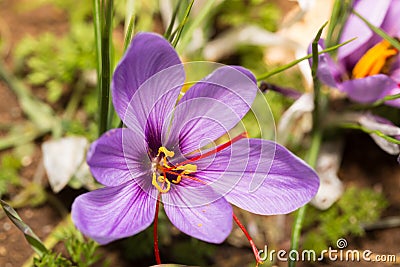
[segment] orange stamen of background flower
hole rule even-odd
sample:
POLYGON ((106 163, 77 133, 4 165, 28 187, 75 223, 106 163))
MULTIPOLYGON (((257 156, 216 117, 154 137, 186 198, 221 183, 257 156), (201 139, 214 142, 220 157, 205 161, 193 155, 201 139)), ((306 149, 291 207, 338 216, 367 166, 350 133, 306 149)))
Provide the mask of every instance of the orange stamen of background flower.
POLYGON ((357 63, 353 69, 352 74, 353 78, 357 79, 382 73, 382 71, 387 64, 389 59, 394 56, 398 54, 399 51, 392 46, 387 40, 383 40, 368 50, 361 58, 357 63))

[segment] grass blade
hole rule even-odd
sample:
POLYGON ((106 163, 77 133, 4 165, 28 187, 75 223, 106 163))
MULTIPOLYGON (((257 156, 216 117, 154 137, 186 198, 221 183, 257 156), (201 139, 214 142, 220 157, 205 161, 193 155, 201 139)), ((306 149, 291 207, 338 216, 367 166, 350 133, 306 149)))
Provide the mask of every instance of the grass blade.
POLYGON ((393 38, 389 35, 386 32, 370 23, 370 22, 354 10, 353 9, 353 13, 359 18, 374 32, 381 37, 387 41, 395 48, 399 51, 400 51, 400 42, 393 38))
POLYGON ((49 251, 47 249, 41 241, 28 225, 24 222, 22 220, 16 211, 9 205, 4 201, 0 200, 1 205, 4 211, 8 217, 17 227, 20 231, 22 231, 25 236, 26 239, 31 246, 39 256, 40 257, 41 257, 49 251))
MULTIPOLYGON (((257 77, 257 81, 260 81, 268 78, 274 75, 284 71, 296 65, 302 61, 305 60, 312 58, 312 53, 301 58, 279 67, 269 72, 263 74, 257 77)), ((319 50, 318 55, 331 52, 336 50, 342 46, 343 46, 355 40, 357 38, 353 38, 345 42, 328 48, 320 51, 319 50)))

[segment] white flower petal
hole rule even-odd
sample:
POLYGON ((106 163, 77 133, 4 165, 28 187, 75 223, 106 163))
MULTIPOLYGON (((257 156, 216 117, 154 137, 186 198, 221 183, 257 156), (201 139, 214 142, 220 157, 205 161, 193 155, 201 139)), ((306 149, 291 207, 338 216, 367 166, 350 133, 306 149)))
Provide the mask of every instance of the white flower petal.
POLYGON ((53 191, 57 193, 64 188, 83 162, 88 144, 89 144, 87 139, 83 137, 66 137, 60 139, 47 141, 42 144, 43 158, 44 166, 46 170, 50 185, 53 191))
POLYGON ((320 186, 316 196, 312 199, 310 203, 317 208, 323 210, 327 209, 333 204, 342 196, 344 189, 343 185, 337 175, 338 170, 340 165, 342 152, 342 146, 336 142, 334 143, 326 143, 322 145, 317 163, 316 170, 320 178, 320 186))

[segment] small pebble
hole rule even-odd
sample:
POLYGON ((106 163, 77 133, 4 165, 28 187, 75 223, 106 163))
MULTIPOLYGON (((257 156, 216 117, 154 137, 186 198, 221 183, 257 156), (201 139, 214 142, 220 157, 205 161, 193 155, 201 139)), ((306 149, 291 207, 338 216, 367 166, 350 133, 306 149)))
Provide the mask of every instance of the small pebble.
POLYGON ((11 224, 9 222, 5 222, 3 225, 3 229, 6 231, 9 231, 11 228, 11 224))
POLYGON ((7 250, 4 246, 0 246, 0 256, 6 256, 7 254, 7 250))
POLYGON ((24 156, 21 160, 21 164, 25 167, 29 166, 32 162, 32 157, 30 156, 24 156))
POLYGON ((24 216, 29 219, 30 218, 32 218, 34 214, 32 210, 29 209, 24 211, 24 216))
POLYGON ((50 225, 47 225, 43 226, 41 230, 43 234, 47 234, 46 235, 50 233, 52 229, 52 226, 50 225))
POLYGON ((4 233, 0 233, 0 240, 5 240, 7 237, 8 236, 4 233))

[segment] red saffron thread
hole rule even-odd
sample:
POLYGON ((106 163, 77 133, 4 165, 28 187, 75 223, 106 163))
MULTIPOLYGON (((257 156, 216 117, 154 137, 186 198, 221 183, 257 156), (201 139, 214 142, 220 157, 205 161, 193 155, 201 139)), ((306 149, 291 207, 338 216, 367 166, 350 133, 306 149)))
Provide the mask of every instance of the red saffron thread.
POLYGON ((257 264, 256 266, 258 266, 258 264, 262 264, 263 262, 260 257, 259 254, 259 252, 253 240, 242 223, 239 220, 235 214, 233 212, 233 218, 236 223, 243 232, 248 240, 255 256, 255 257, 257 264))
POLYGON ((154 223, 153 236, 154 234, 154 250, 156 261, 156 262, 159 266, 161 263, 160 255, 159 251, 158 240, 158 220, 159 206, 161 194, 160 192, 158 195, 156 206, 156 209, 154 223))
POLYGON ((214 149, 207 152, 203 154, 201 154, 190 159, 188 159, 172 167, 167 169, 167 171, 171 170, 179 166, 181 166, 204 158, 217 153, 222 150, 230 146, 234 143, 244 138, 248 138, 248 136, 247 132, 244 132, 239 135, 225 143, 219 146, 214 149))
POLYGON ((200 179, 199 178, 186 175, 177 173, 177 172, 167 170, 166 172, 173 175, 179 176, 179 175, 183 178, 185 178, 191 180, 196 181, 203 184, 207 184, 207 183, 200 179))

